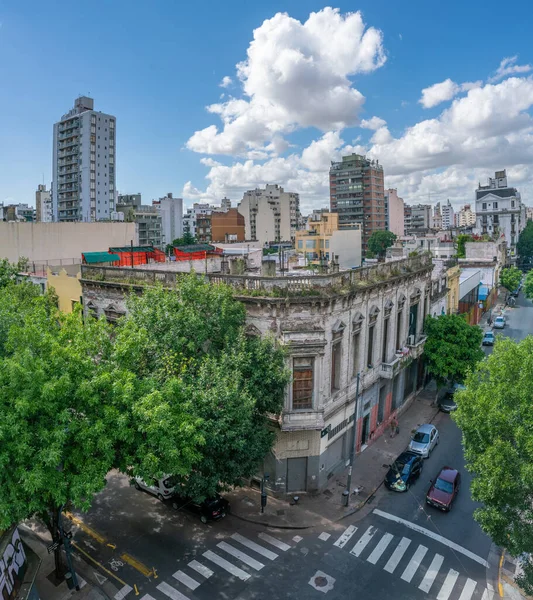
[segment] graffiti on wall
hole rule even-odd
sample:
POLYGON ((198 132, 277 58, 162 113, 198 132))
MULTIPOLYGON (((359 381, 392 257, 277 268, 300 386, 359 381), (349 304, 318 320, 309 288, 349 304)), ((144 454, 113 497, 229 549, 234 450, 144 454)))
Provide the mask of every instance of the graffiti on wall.
POLYGON ((26 557, 21 539, 17 528, 14 528, 11 539, 7 544, 0 559, 0 598, 7 600, 15 597, 20 587, 25 570, 26 557))

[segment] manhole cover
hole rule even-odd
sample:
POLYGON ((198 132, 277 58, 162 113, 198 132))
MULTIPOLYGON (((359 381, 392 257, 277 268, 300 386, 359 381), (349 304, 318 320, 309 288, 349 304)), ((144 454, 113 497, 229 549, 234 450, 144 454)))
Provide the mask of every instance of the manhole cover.
POLYGON ((326 587, 324 586, 328 585, 328 581, 326 577, 322 576, 317 576, 319 577, 315 577, 314 584, 315 582, 315 586, 320 587, 326 587))

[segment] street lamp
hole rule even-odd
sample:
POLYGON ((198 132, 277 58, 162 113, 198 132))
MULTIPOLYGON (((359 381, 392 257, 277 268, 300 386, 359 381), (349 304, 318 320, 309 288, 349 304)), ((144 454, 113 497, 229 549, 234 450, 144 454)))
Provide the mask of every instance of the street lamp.
POLYGON ((266 506, 267 502, 267 495, 264 489, 265 480, 266 481, 270 480, 269 479, 269 474, 265 473, 262 478, 261 483, 261 514, 265 513, 264 512, 264 507, 266 506))

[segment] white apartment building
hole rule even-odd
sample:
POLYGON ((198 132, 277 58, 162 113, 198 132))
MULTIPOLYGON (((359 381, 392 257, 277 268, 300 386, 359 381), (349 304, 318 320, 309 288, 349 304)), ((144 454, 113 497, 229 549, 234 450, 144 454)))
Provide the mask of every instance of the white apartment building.
POLYGON ((385 207, 386 229, 392 232, 398 236, 403 236, 405 224, 404 221, 404 200, 399 197, 396 189, 387 189, 384 194, 385 207))
POLYGON ((173 243, 171 242, 183 236, 183 198, 174 198, 172 193, 168 193, 165 197, 159 199, 159 202, 154 202, 159 208, 159 212, 161 217, 162 237, 162 245, 173 243))
POLYGON ((508 186, 506 170, 495 172, 495 178, 489 178, 488 186, 479 186, 476 192, 476 233, 481 235, 488 234, 493 236, 503 234, 509 248, 513 251, 518 240, 519 235, 526 225, 526 208, 517 189, 508 186))
POLYGON ((430 228, 438 231, 443 228, 443 222, 441 210, 441 205, 439 201, 433 208, 433 213, 430 219, 430 228))
POLYGON ((455 227, 454 210, 449 199, 448 199, 446 205, 445 203, 442 207, 442 229, 449 229, 455 227))
POLYGON ((116 118, 111 115, 95 111, 93 99, 83 96, 76 99, 74 107, 54 125, 53 140, 53 165, 52 212, 54 221, 88 221, 109 220, 115 208, 116 156, 116 118))
POLYGON ((238 206, 238 211, 245 217, 245 236, 247 240, 260 242, 263 246, 269 242, 292 241, 298 228, 300 221, 299 194, 290 192, 285 192, 283 188, 276 184, 267 184, 264 190, 259 188, 245 192, 242 200, 238 206))
POLYGON ((468 204, 463 206, 460 210, 457 215, 457 221, 456 225, 460 227, 467 227, 474 226, 476 222, 476 217, 475 213, 471 210, 471 206, 472 205, 468 204))
POLYGON ((36 222, 52 222, 52 207, 51 192, 47 190, 45 185, 38 185, 36 193, 36 222))

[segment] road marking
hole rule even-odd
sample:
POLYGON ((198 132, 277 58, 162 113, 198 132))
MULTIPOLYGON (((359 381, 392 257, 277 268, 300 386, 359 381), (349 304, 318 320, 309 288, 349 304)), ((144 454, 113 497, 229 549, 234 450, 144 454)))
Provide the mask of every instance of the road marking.
POLYGON ((272 551, 263 547, 249 539, 237 533, 232 534, 232 538, 240 543, 244 546, 271 560, 277 559, 278 555, 272 551))
POLYGON ((411 540, 407 538, 403 537, 402 538, 388 561, 384 568, 388 572, 392 574, 398 565, 410 544, 411 540))
POLYGON ((437 596, 437 600, 448 600, 451 593, 458 577, 459 573, 453 569, 450 569, 442 586, 437 596))
POLYGON ((145 594, 145 596, 144 594, 140 600, 155 600, 151 595, 147 594, 145 594))
POLYGON ((411 529, 435 540, 464 555, 487 568, 490 566, 486 560, 463 547, 448 539, 425 528, 396 516, 374 508, 373 513, 386 519, 402 524, 411 529))
POLYGON ((394 535, 386 533, 381 539, 371 554, 367 559, 367 561, 373 564, 376 564, 392 540, 394 535))
POLYGON ((101 575, 95 570, 93 572, 99 584, 102 585, 107 581, 107 578, 102 575, 101 575))
POLYGON ((118 581, 124 586, 126 586, 126 582, 110 571, 90 555, 81 548, 74 542, 72 540, 71 545, 75 548, 85 556, 92 562, 98 566, 99 568, 118 581))
POLYGON ((355 545, 350 552, 350 553, 358 558, 366 546, 370 541, 377 531, 377 530, 374 526, 370 526, 361 537, 355 545))
POLYGON ((300 536, 297 535, 292 538, 292 539, 295 543, 299 543, 303 538, 300 536))
POLYGON ((353 525, 350 525, 336 541, 333 545, 340 548, 343 548, 351 538, 357 530, 357 527, 353 525))
POLYGON ((78 581, 78 585, 80 589, 80 590, 85 586, 87 582, 80 576, 78 575, 77 577, 78 581))
POLYGON ((106 543, 106 539, 104 537, 88 526, 80 519, 71 513, 67 511, 63 514, 84 531, 88 535, 103 545, 107 544, 106 543))
POLYGON ((258 536, 261 539, 282 550, 282 551, 286 551, 290 549, 292 547, 291 546, 267 534, 263 533, 259 533, 258 536))
POLYGON ((115 600, 123 600, 133 589, 132 587, 128 585, 124 585, 114 596, 115 600))
POLYGON ((331 536, 331 534, 324 532, 322 532, 318 537, 319 539, 323 541, 327 541, 331 536))
POLYGON ((195 560, 194 560, 189 563, 188 562, 188 566, 202 575, 207 579, 213 575, 213 571, 204 565, 195 560))
POLYGON ((173 600, 189 600, 187 597, 176 589, 165 582, 161 582, 157 587, 157 589, 167 596, 173 600))
POLYGON ((252 568, 258 571, 264 567, 264 564, 249 556, 243 552, 235 548, 223 541, 217 544, 217 546, 229 554, 240 560, 252 568))
POLYGON ((435 579, 444 560, 444 556, 437 554, 435 555, 420 585, 419 584, 419 589, 427 593, 430 589, 433 584, 435 579))
POLYGON ((194 591, 198 587, 200 586, 200 582, 197 581, 179 569, 178 571, 173 574, 174 578, 182 583, 190 589, 194 591))
POLYGON ((137 570, 146 577, 150 578, 153 574, 153 569, 150 569, 141 562, 132 556, 126 553, 124 553, 119 557, 126 562, 131 566, 137 570))
POLYGON ((473 594, 477 584, 477 582, 468 578, 465 585, 459 598, 459 600, 470 600, 473 594))
POLYGON ((402 574, 401 579, 409 583, 410 583, 420 564, 428 550, 424 545, 419 545, 414 555, 402 574))
POLYGON ((245 581, 252 576, 213 552, 209 550, 205 552, 202 555, 212 562, 216 564, 231 574, 235 576, 244 581, 245 581))
POLYGON ((493 590, 485 589, 483 594, 481 600, 493 600, 494 596, 494 592, 493 590))

